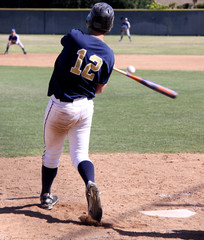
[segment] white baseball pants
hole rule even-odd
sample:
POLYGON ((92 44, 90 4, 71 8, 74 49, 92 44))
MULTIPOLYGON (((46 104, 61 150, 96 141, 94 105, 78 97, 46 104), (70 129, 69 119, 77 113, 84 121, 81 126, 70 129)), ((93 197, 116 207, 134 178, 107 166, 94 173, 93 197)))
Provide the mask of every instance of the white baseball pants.
POLYGON ((123 35, 126 33, 129 39, 131 39, 130 30, 128 29, 125 29, 121 30, 121 38, 123 38, 123 35))
POLYGON ((9 46, 14 45, 16 44, 18 45, 23 49, 24 49, 24 45, 22 44, 20 40, 16 40, 18 41, 16 43, 8 42, 7 47, 11 47, 9 46))
POLYGON ((80 98, 76 99, 72 102, 61 102, 52 95, 46 109, 44 123, 44 154, 42 157, 42 162, 45 167, 52 168, 57 168, 60 160, 60 157, 63 151, 63 147, 66 136, 68 136, 69 144, 69 150, 73 166, 77 169, 79 163, 84 160, 88 160, 91 161, 88 154, 89 148, 89 143, 93 112, 94 110, 94 105, 93 100, 89 100, 86 98, 80 98))

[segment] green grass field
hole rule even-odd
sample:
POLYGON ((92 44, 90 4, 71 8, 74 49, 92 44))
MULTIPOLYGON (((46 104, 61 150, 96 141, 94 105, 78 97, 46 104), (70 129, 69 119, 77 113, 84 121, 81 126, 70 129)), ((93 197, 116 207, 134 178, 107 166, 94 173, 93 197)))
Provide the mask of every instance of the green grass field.
MULTIPOLYGON (((204 36, 144 36, 132 35, 132 42, 130 43, 126 35, 121 43, 119 42, 120 36, 118 35, 107 35, 105 37, 105 41, 113 50, 115 54, 159 54, 194 55, 204 55, 204 36)), ((42 35, 24 35, 20 35, 20 38, 25 47, 28 52, 33 53, 38 52, 53 53, 57 53, 61 51, 62 47, 60 44, 60 40, 63 35, 42 35)), ((0 52, 4 52, 7 44, 8 35, 4 34, 0 34, 0 52)), ((11 46, 9 52, 21 52, 21 48, 11 46)))
MULTIPOLYGON (((111 76, 109 84, 103 94, 97 96, 95 100, 95 110, 91 135, 90 152, 138 152, 142 153, 163 152, 204 152, 204 147, 203 143, 204 139, 203 130, 204 120, 204 111, 203 98, 204 86, 203 82, 204 76, 204 72, 186 71, 147 71, 137 70, 137 75, 151 80, 173 89, 179 93, 178 98, 174 100, 153 91, 115 72, 111 76)), ((44 112, 49 98, 46 96, 48 84, 53 68, 27 67, 18 67, 0 66, 0 94, 1 98, 0 113, 0 156, 10 157, 32 155, 41 155, 43 151, 43 126, 44 112)), ((119 36, 106 36, 106 41, 113 49, 115 53, 154 54, 203 54, 204 47, 203 43, 204 37, 185 37, 133 36, 133 42, 129 43, 125 35, 123 43, 118 42, 119 36)), ((61 51, 60 40, 61 36, 57 35, 34 35, 30 36, 22 35, 21 39, 25 46, 28 52, 51 52, 55 53, 61 51)), ((1 51, 5 51, 2 46, 6 44, 7 35, 0 35, 1 51)), ((9 51, 14 52, 22 51, 17 47, 14 47, 9 51)), ((68 143, 66 142, 64 151, 68 153, 68 143)))
MULTIPOLYGON (((146 71, 138 70, 136 75, 139 75, 173 89, 179 93, 178 98, 174 100, 153 91, 115 72, 113 72, 108 86, 102 95, 97 95, 95 102, 95 111, 91 136, 90 149, 91 152, 138 152, 142 153, 157 152, 204 152, 203 139, 203 127, 204 111, 203 98, 204 86, 203 82, 204 76, 204 72, 170 71, 146 71)), ((32 155, 41 155, 43 151, 43 126, 44 112, 49 99, 46 95, 48 82, 53 68, 21 67, 10 67, 0 66, 1 77, 0 86, 0 93, 1 99, 0 114, 0 156, 10 157, 32 155)), ((68 152, 68 144, 66 141, 65 148, 65 152, 68 152)))

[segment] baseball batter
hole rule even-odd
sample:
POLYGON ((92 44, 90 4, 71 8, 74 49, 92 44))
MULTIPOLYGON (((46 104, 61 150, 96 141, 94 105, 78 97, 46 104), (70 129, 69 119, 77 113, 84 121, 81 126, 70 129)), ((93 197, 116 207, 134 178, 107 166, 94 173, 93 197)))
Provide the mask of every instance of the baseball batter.
POLYGON ((131 25, 130 27, 130 21, 129 23, 128 18, 125 18, 121 25, 121 37, 119 41, 122 41, 124 34, 126 33, 130 41, 131 41, 130 29, 131 25))
POLYGON ((56 176, 60 159, 63 149, 65 138, 68 137, 70 154, 73 166, 77 169, 85 184, 86 188, 86 196, 88 203, 88 212, 92 219, 100 222, 102 215, 102 210, 98 188, 95 182, 94 166, 88 155, 90 132, 94 107, 93 98, 98 94, 102 93, 106 86, 114 65, 114 56, 113 52, 104 42, 104 34, 110 31, 113 25, 114 17, 114 12, 111 6, 103 2, 95 4, 88 15, 86 21, 89 34, 86 34, 79 30, 73 29, 61 39, 63 49, 56 60, 53 73, 49 82, 48 95, 50 99, 46 109, 44 123, 44 154, 42 158, 42 189, 40 197, 42 207, 48 209, 52 209, 53 205, 58 202, 58 197, 51 194, 51 186, 56 176))
POLYGON ((27 52, 26 52, 24 47, 19 38, 19 35, 17 34, 15 29, 12 29, 11 32, 10 36, 9 34, 8 42, 6 50, 4 54, 8 54, 8 49, 9 51, 10 46, 16 44, 20 46, 24 54, 27 54, 27 52))

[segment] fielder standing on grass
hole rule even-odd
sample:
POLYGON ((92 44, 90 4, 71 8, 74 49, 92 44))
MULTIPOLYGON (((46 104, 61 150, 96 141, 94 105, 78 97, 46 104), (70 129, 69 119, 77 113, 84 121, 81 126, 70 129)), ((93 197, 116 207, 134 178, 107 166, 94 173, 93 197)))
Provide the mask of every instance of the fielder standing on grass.
POLYGON ((126 33, 129 39, 129 41, 133 41, 131 39, 130 30, 130 26, 131 28, 130 23, 128 20, 128 18, 125 18, 121 25, 121 37, 119 41, 121 42, 125 33, 126 33))
MULTIPOLYGON (((56 60, 54 70, 49 84, 48 93, 50 100, 46 109, 44 123, 44 154, 42 158, 42 189, 40 197, 42 207, 48 209, 52 209, 53 205, 58 202, 58 197, 51 194, 51 186, 57 174, 60 157, 63 151, 63 147, 65 139, 68 135, 70 153, 72 164, 77 169, 85 184, 86 190, 86 196, 88 203, 88 214, 93 219, 100 222, 102 217, 102 210, 98 188, 95 182, 94 170, 94 166, 88 155, 90 132, 92 122, 93 108, 93 99, 95 95, 102 93, 106 86, 114 65, 114 56, 113 52, 104 42, 104 34, 110 31, 113 26, 114 16, 114 12, 111 6, 103 2, 95 4, 88 15, 86 21, 89 34, 86 34, 79 30, 73 29, 61 39, 63 49, 56 60)), ((69 186, 67 186, 67 194, 72 194, 69 190, 69 186)))
POLYGON ((20 46, 24 54, 27 54, 27 52, 26 52, 24 47, 19 38, 19 35, 17 34, 15 29, 12 29, 11 32, 10 36, 9 34, 8 42, 6 50, 4 54, 8 54, 8 49, 9 51, 10 46, 16 44, 20 46))

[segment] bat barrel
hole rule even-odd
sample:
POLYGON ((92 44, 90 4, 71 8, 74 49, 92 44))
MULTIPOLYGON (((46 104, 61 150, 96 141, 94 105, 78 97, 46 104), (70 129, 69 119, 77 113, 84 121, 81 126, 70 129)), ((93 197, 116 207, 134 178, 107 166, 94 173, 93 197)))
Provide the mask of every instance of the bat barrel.
POLYGON ((178 93, 166 87, 160 85, 151 81, 146 79, 143 79, 139 82, 142 84, 162 94, 174 99, 175 98, 177 97, 178 93))
POLYGON ((158 84, 146 79, 133 75, 122 70, 118 69, 115 67, 112 69, 119 73, 124 75, 142 84, 149 88, 162 94, 174 99, 175 98, 177 97, 178 93, 168 88, 158 84))

